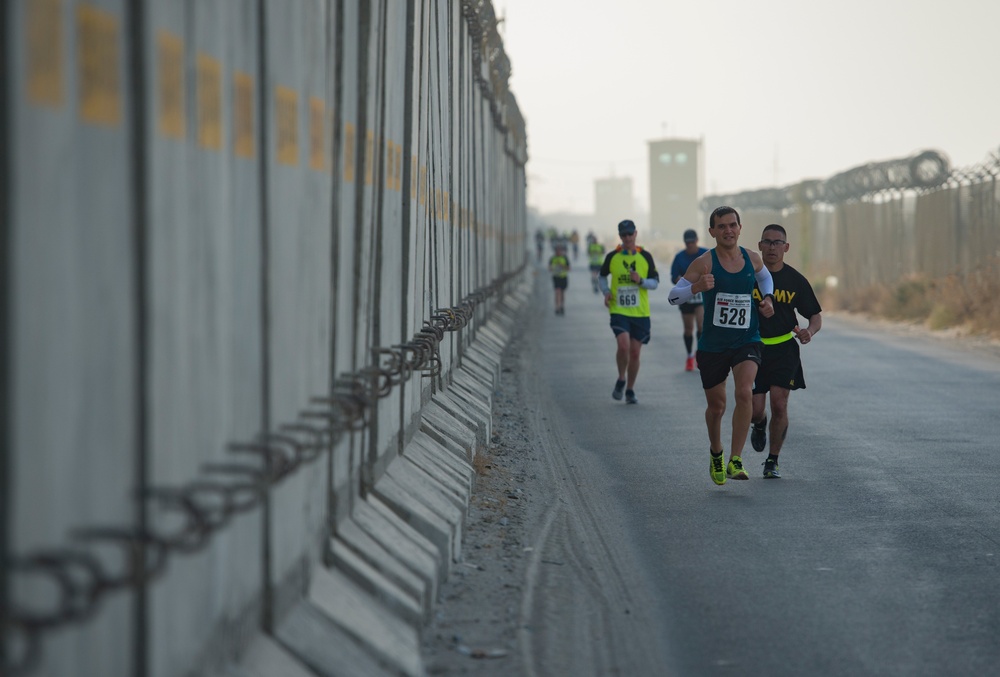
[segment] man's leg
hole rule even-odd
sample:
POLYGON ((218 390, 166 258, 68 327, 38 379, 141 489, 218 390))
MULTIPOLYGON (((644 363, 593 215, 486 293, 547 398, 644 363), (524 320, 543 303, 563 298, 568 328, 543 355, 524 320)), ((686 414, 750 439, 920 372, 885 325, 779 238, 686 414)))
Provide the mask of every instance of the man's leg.
POLYGON ((766 410, 766 405, 767 393, 754 393, 752 401, 751 430, 750 435, 752 448, 758 452, 762 452, 766 445, 766 427, 767 423, 766 410))
POLYGON ((762 393, 758 394, 754 393, 752 397, 752 410, 751 421, 756 422, 762 420, 766 412, 766 403, 767 393, 762 393))
POLYGON ((710 452, 715 453, 724 453, 724 448, 721 441, 721 424, 726 408, 726 380, 710 389, 705 390, 707 405, 705 416, 710 444, 710 452))
POLYGON ((689 356, 693 355, 695 317, 694 313, 682 313, 683 329, 683 338, 688 357, 689 356))
POLYGON ((636 381, 640 363, 640 355, 642 344, 639 340, 630 339, 628 364, 627 369, 627 381, 626 390, 633 390, 636 381))
POLYGON ((771 409, 769 454, 778 457, 787 433, 788 425, 788 402, 790 391, 785 388, 773 386, 770 389, 771 409))
POLYGON ((616 357, 616 361, 618 369, 618 379, 622 381, 626 380, 626 373, 629 367, 630 345, 631 340, 628 332, 623 332, 616 335, 617 348, 616 357))
POLYGON ((752 390, 758 367, 757 363, 751 360, 744 360, 733 367, 736 403, 732 420, 732 446, 730 458, 734 456, 742 457, 742 450, 745 444, 751 419, 753 404, 752 390))

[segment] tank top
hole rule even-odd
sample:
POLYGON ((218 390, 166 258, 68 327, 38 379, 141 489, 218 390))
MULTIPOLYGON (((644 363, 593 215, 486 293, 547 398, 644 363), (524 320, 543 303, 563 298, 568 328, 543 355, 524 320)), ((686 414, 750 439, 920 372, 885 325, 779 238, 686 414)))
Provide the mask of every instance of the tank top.
POLYGON ((723 352, 747 344, 760 341, 758 311, 753 296, 755 281, 755 272, 748 253, 744 248, 739 247, 745 263, 738 273, 729 273, 719 261, 716 250, 712 249, 712 272, 715 282, 714 288, 703 293, 705 318, 702 335, 698 342, 698 349, 707 352, 723 352))

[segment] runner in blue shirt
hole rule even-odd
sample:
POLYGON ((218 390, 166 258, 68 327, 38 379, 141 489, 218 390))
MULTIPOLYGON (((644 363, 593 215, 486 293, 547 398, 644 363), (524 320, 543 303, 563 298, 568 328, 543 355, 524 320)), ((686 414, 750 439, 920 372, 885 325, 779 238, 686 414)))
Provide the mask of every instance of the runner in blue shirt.
MULTIPOLYGON (((693 371, 696 365, 694 348, 695 328, 697 332, 697 338, 700 339, 703 330, 704 310, 701 294, 696 294, 689 301, 677 305, 682 315, 683 327, 683 339, 687 354, 685 366, 685 371, 693 371)), ((698 236, 695 230, 689 229, 684 232, 683 237, 685 248, 676 254, 673 260, 671 268, 671 280, 674 285, 686 272, 692 262, 708 250, 698 245, 698 236)))

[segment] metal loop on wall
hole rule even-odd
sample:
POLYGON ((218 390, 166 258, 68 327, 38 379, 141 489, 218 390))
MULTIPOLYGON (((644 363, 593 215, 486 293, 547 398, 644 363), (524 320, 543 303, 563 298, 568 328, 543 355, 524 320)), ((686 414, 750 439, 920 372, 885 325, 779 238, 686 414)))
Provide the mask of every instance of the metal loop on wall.
POLYGON ((88 553, 64 549, 14 559, 10 564, 11 570, 16 573, 20 571, 29 576, 49 578, 58 592, 58 601, 52 608, 43 610, 15 609, 14 616, 18 624, 32 632, 86 619, 96 611, 101 591, 104 587, 104 578, 98 559, 88 553))
POLYGON ((117 589, 143 585, 162 574, 166 567, 169 555, 170 544, 155 535, 138 529, 122 527, 93 527, 74 530, 72 534, 74 538, 84 541, 95 542, 106 542, 118 546, 122 553, 123 564, 121 573, 109 574, 102 571, 99 589, 101 594, 117 589))
POLYGON ((196 552, 204 547, 212 530, 212 524, 206 510, 196 502, 191 494, 191 484, 178 488, 150 488, 146 494, 147 498, 153 499, 166 511, 177 511, 183 514, 186 521, 182 528, 170 535, 156 534, 156 539, 169 549, 188 554, 196 552))

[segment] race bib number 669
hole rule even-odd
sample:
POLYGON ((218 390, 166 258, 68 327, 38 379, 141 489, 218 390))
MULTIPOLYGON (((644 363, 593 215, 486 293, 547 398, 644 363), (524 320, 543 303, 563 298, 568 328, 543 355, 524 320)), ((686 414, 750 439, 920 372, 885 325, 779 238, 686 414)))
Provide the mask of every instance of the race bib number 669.
POLYGON ((636 307, 639 303, 639 288, 636 286, 621 286, 617 287, 616 302, 617 307, 636 307))
POLYGON ((752 297, 748 294, 732 294, 719 292, 716 296, 713 324, 720 327, 728 328, 747 329, 750 325, 752 297))

